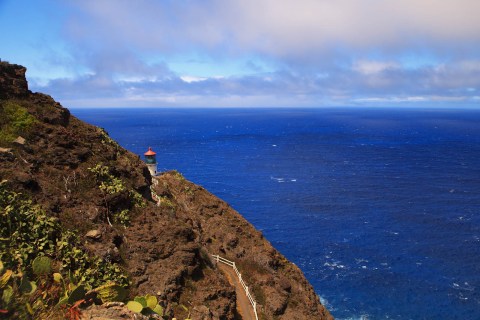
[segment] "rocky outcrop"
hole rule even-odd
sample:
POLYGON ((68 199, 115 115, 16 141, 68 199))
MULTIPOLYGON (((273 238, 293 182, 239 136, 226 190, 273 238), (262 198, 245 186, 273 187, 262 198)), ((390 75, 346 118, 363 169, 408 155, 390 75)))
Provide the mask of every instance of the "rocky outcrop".
POLYGON ((18 98, 25 97, 29 94, 28 85, 25 75, 27 69, 22 66, 14 64, 10 64, 4 61, 0 61, 0 99, 13 98, 18 98))
MULTIPOLYGON (((24 193, 68 228, 83 236, 81 245, 84 250, 105 260, 121 263, 132 279, 130 296, 150 294, 156 295, 169 318, 216 319, 241 319, 236 309, 236 293, 226 277, 216 266, 210 254, 219 254, 236 262, 245 280, 249 283, 259 305, 261 319, 331 319, 330 314, 321 304, 313 289, 299 269, 276 250, 261 234, 230 206, 201 187, 187 181, 178 172, 168 172, 152 180, 147 168, 138 156, 127 151, 110 138, 104 130, 80 121, 49 96, 28 91, 24 67, 2 63, 0 65, 0 108, 16 106, 35 118, 31 128, 22 133, 22 143, 8 142, 0 147, 0 181, 6 180, 11 189, 24 193), (100 192, 92 169, 101 166, 119 185, 118 191, 109 194, 100 192), (129 212, 130 220, 128 227, 121 226, 115 220, 107 218, 118 212, 129 212), (161 200, 159 207, 151 196, 151 185, 161 200)), ((94 318, 97 307, 91 307, 87 313, 94 318)))

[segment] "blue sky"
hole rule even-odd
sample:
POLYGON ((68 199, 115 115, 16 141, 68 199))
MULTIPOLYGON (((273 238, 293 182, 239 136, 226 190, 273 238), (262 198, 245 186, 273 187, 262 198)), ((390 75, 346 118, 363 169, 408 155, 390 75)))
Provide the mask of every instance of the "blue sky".
POLYGON ((30 89, 47 93, 68 107, 272 107, 385 106, 480 107, 480 0, 197 0, 56 0, 0 0, 0 59, 27 66, 30 89))

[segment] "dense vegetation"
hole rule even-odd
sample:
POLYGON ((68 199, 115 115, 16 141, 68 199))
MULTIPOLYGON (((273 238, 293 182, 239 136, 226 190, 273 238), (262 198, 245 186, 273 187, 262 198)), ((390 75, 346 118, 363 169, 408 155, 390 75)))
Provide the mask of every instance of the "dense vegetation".
MULTIPOLYGON (((60 303, 67 305, 70 301, 62 298, 67 297, 81 284, 86 291, 105 285, 113 283, 125 287, 129 286, 129 279, 118 264, 90 256, 77 245, 79 239, 77 235, 71 231, 63 229, 59 222, 56 218, 48 216, 43 210, 21 195, 8 189, 3 180, 0 184, 0 208, 2 216, 0 220, 0 260, 2 264, 2 276, 0 286, 2 298, 0 305, 3 313, 7 313, 13 317, 24 317, 29 314, 35 318, 45 318, 47 313, 53 312, 52 307, 60 303), (39 257, 45 257, 48 265, 47 272, 35 272, 34 262, 39 261, 39 257)), ((70 299, 71 306, 77 302, 70 299)))

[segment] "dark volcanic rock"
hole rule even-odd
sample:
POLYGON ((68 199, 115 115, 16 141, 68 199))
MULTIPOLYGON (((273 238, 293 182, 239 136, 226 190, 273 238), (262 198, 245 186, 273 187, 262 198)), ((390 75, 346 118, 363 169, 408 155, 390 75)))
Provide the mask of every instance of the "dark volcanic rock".
POLYGON ((19 98, 26 97, 30 92, 28 89, 28 84, 25 76, 26 68, 22 66, 5 62, 0 61, 0 99, 15 98, 19 98))
POLYGON ((70 111, 63 107, 50 96, 40 93, 35 93, 30 96, 30 100, 37 108, 32 110, 34 115, 43 122, 50 124, 55 125, 67 126, 69 122, 70 118, 70 111))

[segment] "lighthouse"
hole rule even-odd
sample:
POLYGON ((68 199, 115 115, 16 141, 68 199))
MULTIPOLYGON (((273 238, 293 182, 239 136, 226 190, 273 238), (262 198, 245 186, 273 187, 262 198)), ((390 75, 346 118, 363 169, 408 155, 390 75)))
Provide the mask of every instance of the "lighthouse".
POLYGON ((145 162, 149 170, 152 177, 157 175, 157 168, 156 153, 149 147, 147 152, 144 153, 145 158, 145 162))

